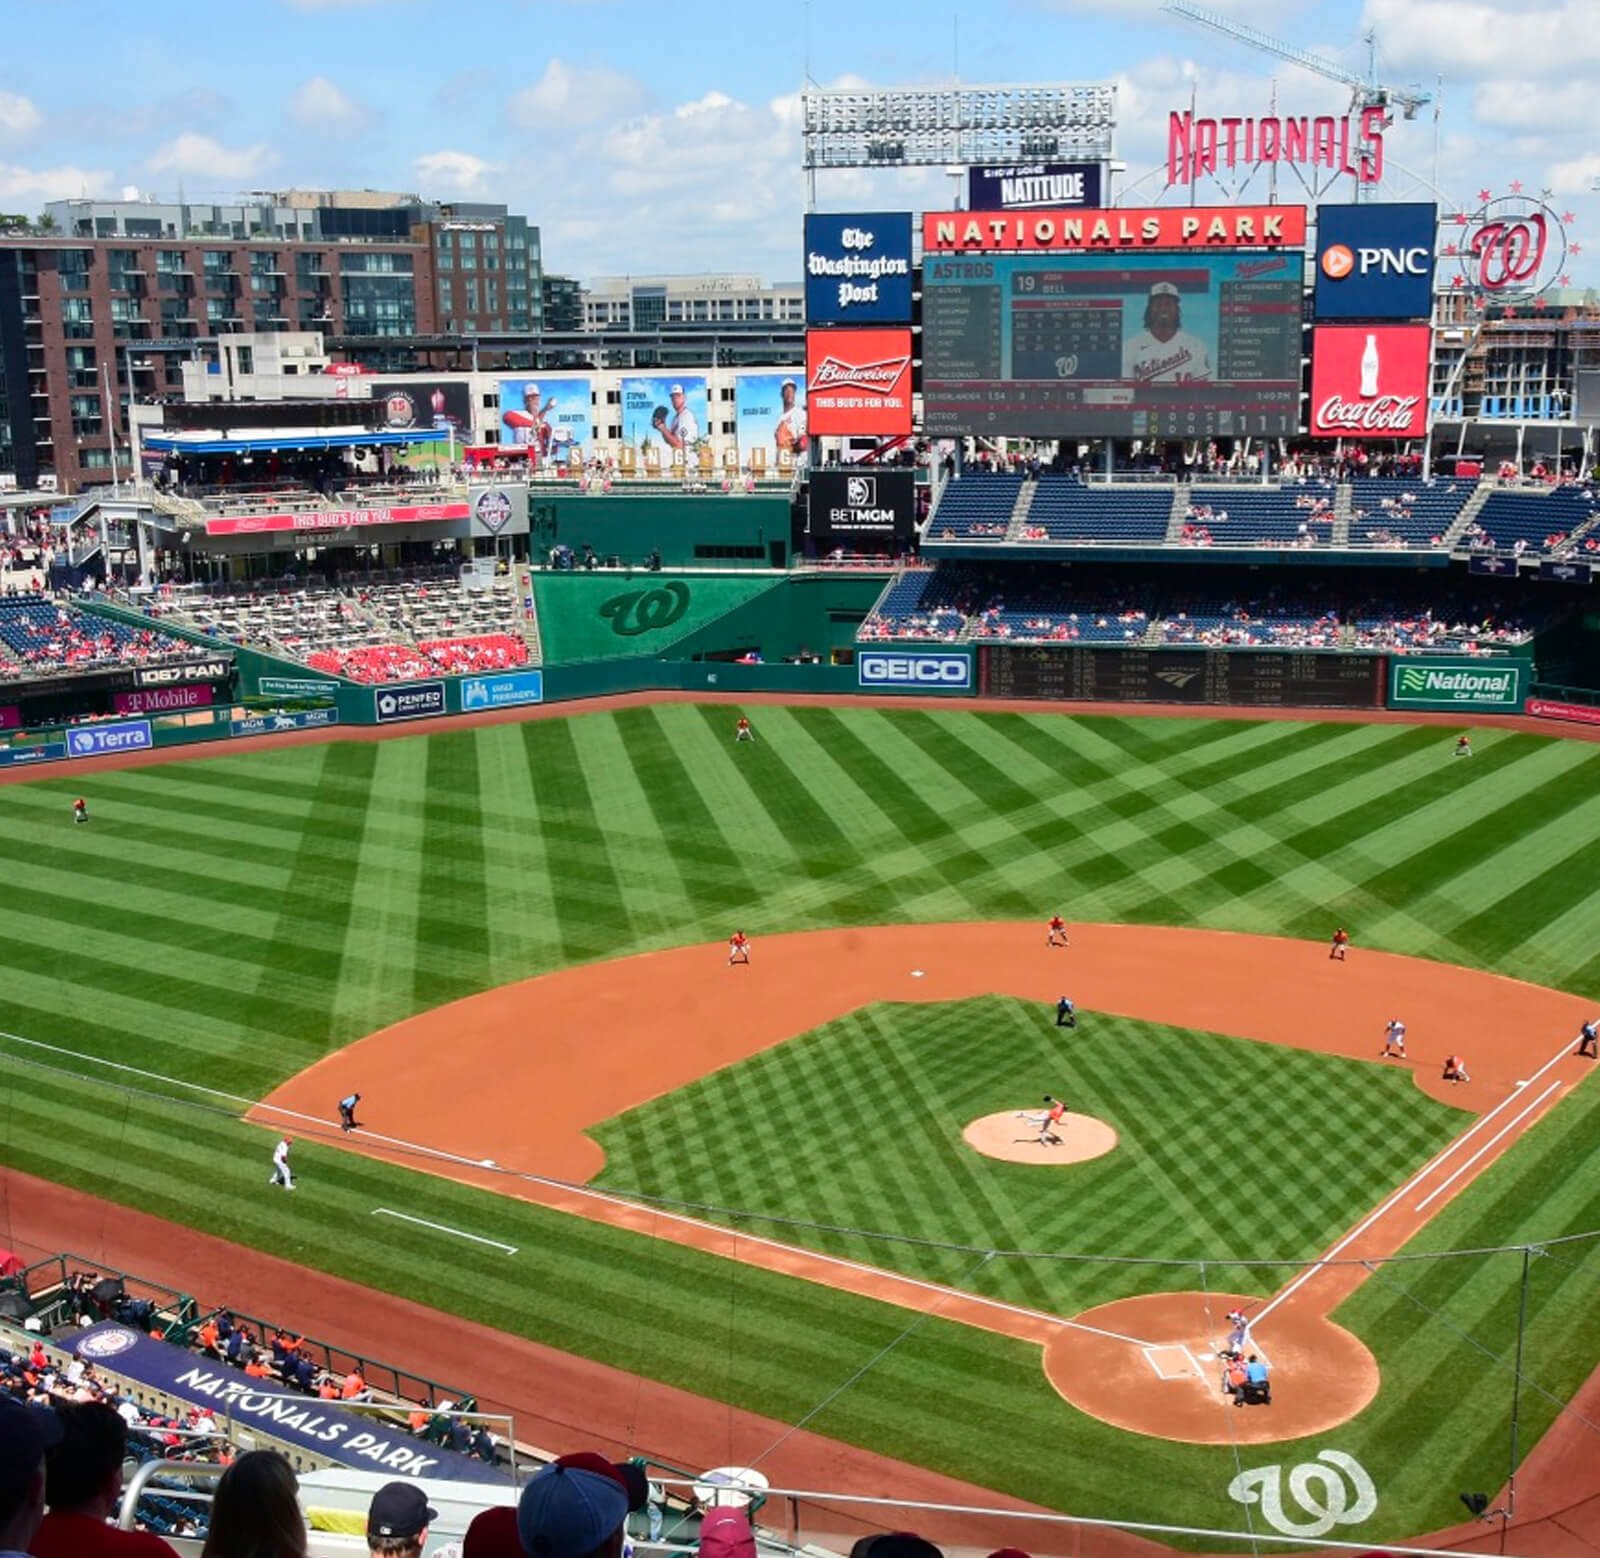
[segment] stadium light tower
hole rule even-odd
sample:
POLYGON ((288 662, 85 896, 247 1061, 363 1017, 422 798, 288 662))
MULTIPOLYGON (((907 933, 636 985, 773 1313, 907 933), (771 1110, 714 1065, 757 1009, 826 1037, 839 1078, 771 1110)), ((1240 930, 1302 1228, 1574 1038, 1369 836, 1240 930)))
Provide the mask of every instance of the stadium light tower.
MULTIPOLYGON (((1218 33, 1349 87, 1353 112, 1376 107, 1385 113, 1385 126, 1393 122, 1392 107, 1398 106, 1406 120, 1413 120, 1421 108, 1433 100, 1431 95, 1413 86, 1401 88, 1383 84, 1377 80, 1376 35, 1370 30, 1363 35, 1368 50, 1368 73, 1363 77, 1311 52, 1285 42, 1255 28, 1234 21, 1220 13, 1187 0, 1164 0, 1163 11, 1195 22, 1218 33)), ((1371 187, 1357 183, 1357 199, 1371 187)))
POLYGON ((802 144, 809 210, 814 208, 817 170, 922 166, 962 166, 1061 159, 1104 163, 1112 156, 1117 88, 1108 83, 934 87, 930 88, 804 90, 802 144))

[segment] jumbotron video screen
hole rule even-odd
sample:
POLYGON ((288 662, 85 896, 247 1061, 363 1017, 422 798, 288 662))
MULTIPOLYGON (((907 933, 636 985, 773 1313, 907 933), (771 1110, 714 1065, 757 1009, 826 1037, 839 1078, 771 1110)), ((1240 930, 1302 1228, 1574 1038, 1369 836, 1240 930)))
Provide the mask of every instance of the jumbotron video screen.
POLYGON ((1302 338, 1303 251, 1270 252, 928 255, 924 268, 922 349, 924 425, 930 435, 1114 436, 1174 438, 1290 434, 1299 430, 1302 338))

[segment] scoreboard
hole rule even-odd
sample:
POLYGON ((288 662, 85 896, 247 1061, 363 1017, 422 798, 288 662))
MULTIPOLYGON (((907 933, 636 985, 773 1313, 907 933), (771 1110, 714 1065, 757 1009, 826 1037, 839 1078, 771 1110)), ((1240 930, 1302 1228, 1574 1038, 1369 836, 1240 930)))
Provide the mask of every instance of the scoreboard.
POLYGON ((922 332, 924 427, 931 436, 969 434, 1193 437, 1290 435, 1300 429, 1304 251, 1255 252, 927 255, 924 266, 922 332))
POLYGON ((979 648, 979 694, 1041 700, 1181 703, 1252 706, 1373 708, 1383 706, 1385 656, 1375 655, 1259 650, 1157 649, 1036 646, 990 643, 979 648))

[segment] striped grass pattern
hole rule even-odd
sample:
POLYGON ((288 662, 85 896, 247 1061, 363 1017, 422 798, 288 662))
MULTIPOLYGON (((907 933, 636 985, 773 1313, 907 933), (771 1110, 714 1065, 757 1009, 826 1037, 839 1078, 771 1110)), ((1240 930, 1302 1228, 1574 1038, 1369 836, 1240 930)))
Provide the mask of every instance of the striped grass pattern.
MULTIPOLYGON (((567 964, 749 930, 1042 915, 1200 925, 1320 938, 1342 920, 1363 945, 1456 961, 1600 995, 1600 748, 1498 731, 1480 733, 1470 763, 1448 758, 1453 733, 1426 728, 833 708, 756 709, 757 746, 733 748, 731 708, 672 705, 401 739, 209 758, 94 777, 89 828, 72 827, 69 802, 83 782, 44 778, 8 788, 0 848, 0 1029, 251 1097, 370 1029, 456 996, 567 964)), ((219 1112, 175 1105, 151 1079, 132 1092, 24 1062, 0 1039, 0 1161, 793 1422, 863 1371, 808 1427, 1061 1508, 1240 1526, 1244 1513, 1221 1494, 1239 1464, 1231 1452, 1137 1441, 1075 1414, 1043 1383, 1035 1349, 935 1319, 913 1326, 905 1313, 302 1142, 300 1195, 268 1198, 265 1135, 219 1112), (399 1238, 370 1212, 390 1204, 518 1246, 515 1260, 416 1228, 399 1238)), ((1520 1256, 1387 1269, 1345 1307, 1385 1368, 1385 1393, 1344 1430, 1242 1463, 1305 1459, 1324 1444, 1360 1456, 1379 1480, 1380 1511, 1357 1535, 1375 1541, 1450 1521, 1459 1488, 1494 1487, 1504 1472, 1520 1256)), ((1600 1092, 1590 1083, 1432 1224, 1420 1243, 1443 1249, 1539 1238, 1600 1226, 1600 1092)), ((1270 1221, 1224 1178, 1148 1145, 1134 1215, 1095 1205, 1020 1220, 1003 1175, 979 1204, 988 1227, 1120 1249, 1255 1250, 1270 1221), (1239 1227, 1218 1227, 1217 1195, 1229 1195, 1239 1227)), ((1591 1318, 1600 1262, 1589 1245, 1549 1246, 1531 1266, 1523 1450, 1600 1352, 1591 1318)), ((880 1195, 824 1179, 796 1151, 796 1184, 749 1181, 744 1192, 846 1209, 874 1227, 906 1216, 916 1188, 887 1177, 880 1195)), ((1314 1246, 1340 1218, 1332 1199, 1279 1196, 1269 1161, 1256 1171, 1280 1207, 1270 1252, 1314 1246)), ((1425 1152, 1443 1115, 1407 1098, 1373 1148, 1391 1179, 1425 1152)), ((1131 1116, 1161 1104, 1101 1055, 1073 1056, 1072 1086, 1131 1116)), ((1003 1031, 1017 1082, 1034 1092, 1037 1013, 1016 1014, 1003 1031)), ((1074 1295, 1026 1288, 1027 1267, 971 1280, 1013 1282, 1030 1302, 1074 1295)), ((672 1162, 649 1172, 698 1183, 707 1165, 672 1162)), ((1225 1044, 1147 1030, 1129 1044, 1225 1044)), ((922 1213, 924 1228, 970 1216, 956 1203, 922 1213)), ((914 1042, 944 1054, 953 1041, 932 1031, 914 1042)))

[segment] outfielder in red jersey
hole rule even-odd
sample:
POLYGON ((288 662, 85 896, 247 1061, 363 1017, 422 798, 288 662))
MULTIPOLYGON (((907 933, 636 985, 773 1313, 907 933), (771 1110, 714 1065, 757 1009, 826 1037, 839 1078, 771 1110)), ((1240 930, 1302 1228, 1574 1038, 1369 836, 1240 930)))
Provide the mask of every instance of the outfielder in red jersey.
POLYGON ((753 731, 750 722, 747 717, 740 716, 736 723, 736 742, 754 741, 753 731))
POLYGON ((1053 915, 1048 923, 1047 946, 1054 946, 1065 947, 1069 945, 1069 939, 1065 924, 1061 916, 1053 915))
POLYGON ((1349 934, 1345 928, 1341 926, 1333 933, 1329 957, 1334 960, 1345 961, 1350 939, 1349 934))
POLYGON ((749 965, 750 959, 750 940, 742 930, 736 930, 729 939, 729 951, 728 962, 730 966, 737 964, 749 965))

